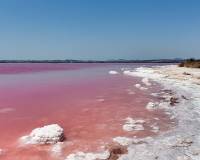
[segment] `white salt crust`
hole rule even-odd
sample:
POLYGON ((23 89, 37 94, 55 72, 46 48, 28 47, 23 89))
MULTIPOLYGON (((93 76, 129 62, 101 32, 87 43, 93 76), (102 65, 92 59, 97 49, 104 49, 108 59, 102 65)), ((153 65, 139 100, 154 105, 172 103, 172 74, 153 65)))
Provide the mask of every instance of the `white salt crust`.
POLYGON ((123 126, 123 130, 126 131, 130 132, 131 131, 139 131, 144 130, 143 123, 146 121, 139 119, 134 119, 130 117, 127 117, 126 120, 125 124, 123 126))
MULTIPOLYGON (((200 160, 200 107, 200 69, 182 68, 178 67, 175 65, 171 65, 167 66, 159 66, 150 68, 142 67, 136 69, 131 71, 130 70, 122 72, 126 75, 133 76, 137 76, 143 78, 147 78, 153 81, 161 84, 165 90, 169 90, 173 91, 174 96, 179 97, 179 102, 173 107, 169 106, 169 102, 161 102, 161 104, 155 106, 153 103, 150 103, 146 109, 158 109, 162 108, 168 114, 177 121, 177 126, 170 130, 160 134, 152 138, 138 139, 139 143, 130 144, 128 147, 128 153, 120 157, 119 160, 159 160, 200 160), (184 72, 190 73, 185 76, 184 72)), ((169 99, 171 95, 167 94, 165 91, 161 93, 165 99, 169 99)), ((151 126, 153 131, 157 132, 159 128, 158 129, 156 124, 151 126)), ((151 95, 153 96, 159 96, 160 93, 156 94, 151 95)), ((123 141, 127 141, 126 139, 123 141)))
POLYGON ((141 90, 147 90, 149 88, 144 87, 140 84, 135 84, 135 87, 141 90))
POLYGON ((109 158, 110 156, 110 155, 109 151, 102 151, 104 152, 94 153, 89 153, 79 152, 72 154, 68 155, 65 159, 66 160, 105 160, 109 158))

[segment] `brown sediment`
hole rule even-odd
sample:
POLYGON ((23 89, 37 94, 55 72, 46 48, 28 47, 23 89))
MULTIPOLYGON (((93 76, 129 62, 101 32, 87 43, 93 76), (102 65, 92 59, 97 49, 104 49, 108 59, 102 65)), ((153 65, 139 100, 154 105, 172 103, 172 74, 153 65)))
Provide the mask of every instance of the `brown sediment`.
POLYGON ((176 97, 171 97, 170 100, 170 105, 173 106, 178 103, 179 103, 178 100, 178 98, 176 97))
POLYGON ((110 155, 110 157, 106 160, 117 160, 118 159, 120 155, 125 154, 128 152, 127 149, 127 147, 126 146, 116 145, 111 145, 109 149, 110 155))

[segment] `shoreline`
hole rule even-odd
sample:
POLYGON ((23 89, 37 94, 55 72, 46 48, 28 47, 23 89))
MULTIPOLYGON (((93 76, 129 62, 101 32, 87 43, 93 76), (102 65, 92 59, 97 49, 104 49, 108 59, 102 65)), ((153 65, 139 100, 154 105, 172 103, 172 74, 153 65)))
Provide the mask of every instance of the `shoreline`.
MULTIPOLYGON (((159 66, 150 68, 144 67, 140 67, 133 71, 129 70, 124 72, 125 75, 141 77, 142 78, 148 78, 152 81, 156 82, 162 85, 165 90, 171 90, 174 97, 178 97, 178 103, 175 104, 175 106, 170 106, 166 104, 161 104, 162 108, 166 110, 169 115, 173 118, 177 120, 177 124, 175 128, 166 132, 162 133, 158 136, 149 138, 139 139, 137 144, 132 144, 128 146, 128 153, 120 157, 119 160, 148 160, 153 160, 157 159, 164 160, 195 160, 200 159, 200 132, 199 134, 200 126, 200 108, 198 108, 200 105, 200 70, 196 69, 186 68, 180 68, 171 64, 170 66, 159 66)), ((164 97, 168 95, 165 94, 164 97)))

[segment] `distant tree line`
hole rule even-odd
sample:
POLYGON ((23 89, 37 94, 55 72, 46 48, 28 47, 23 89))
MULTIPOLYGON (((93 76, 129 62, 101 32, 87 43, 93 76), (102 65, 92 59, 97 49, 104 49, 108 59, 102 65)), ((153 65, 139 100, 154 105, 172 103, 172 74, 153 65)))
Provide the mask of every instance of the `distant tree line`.
POLYGON ((184 61, 179 64, 179 67, 183 67, 196 68, 200 68, 200 60, 198 59, 197 59, 192 58, 188 59, 184 61))

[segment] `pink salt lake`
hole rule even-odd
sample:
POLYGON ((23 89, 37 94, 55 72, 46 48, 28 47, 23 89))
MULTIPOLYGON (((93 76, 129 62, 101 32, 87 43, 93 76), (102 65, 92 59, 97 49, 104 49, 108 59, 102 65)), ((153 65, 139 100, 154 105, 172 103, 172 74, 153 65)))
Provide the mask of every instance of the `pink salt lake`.
POLYGON ((126 117, 139 118, 143 119, 153 124, 156 117, 160 119, 157 123, 162 131, 169 128, 169 118, 161 111, 156 111, 150 112, 145 109, 146 104, 151 100, 157 100, 149 94, 159 91, 159 86, 155 85, 144 91, 141 91, 133 86, 137 83, 141 83, 141 79, 136 77, 130 77, 122 74, 121 68, 135 68, 142 64, 30 64, 0 64, 0 148, 4 150, 4 154, 0 156, 0 159, 7 160, 59 160, 76 151, 93 152, 101 150, 102 146, 106 146, 112 142, 112 138, 118 136, 136 136, 141 137, 154 135, 147 126, 144 131, 134 132, 129 133, 122 130, 122 126, 126 117), (64 129, 66 140, 64 143, 61 156, 59 157, 51 154, 51 145, 46 145, 20 146, 19 139, 21 136, 29 134, 35 128, 54 123, 58 124, 64 129), (121 74, 113 75, 107 74, 111 70, 116 70, 121 74))

